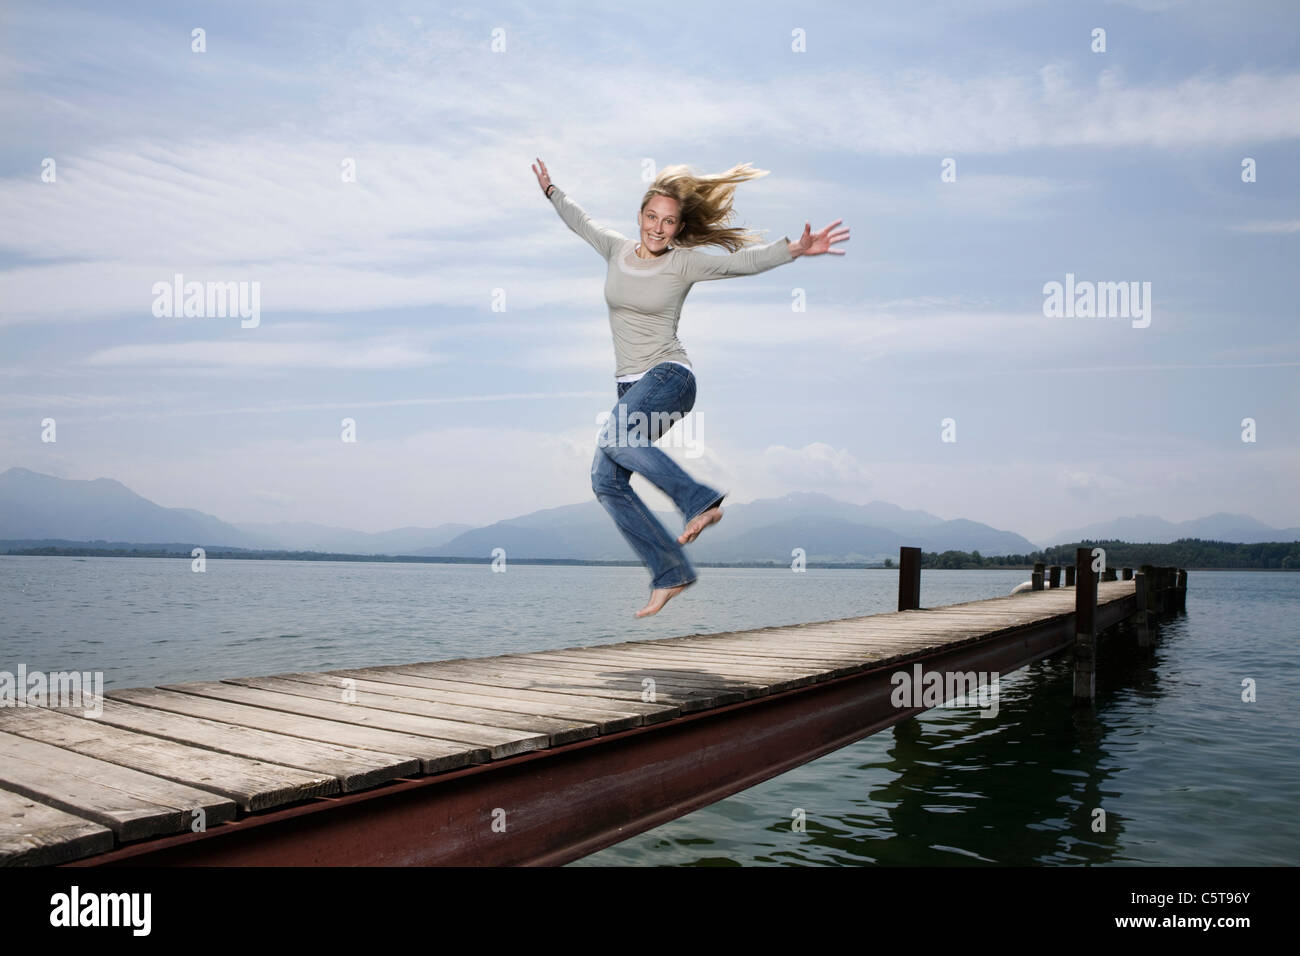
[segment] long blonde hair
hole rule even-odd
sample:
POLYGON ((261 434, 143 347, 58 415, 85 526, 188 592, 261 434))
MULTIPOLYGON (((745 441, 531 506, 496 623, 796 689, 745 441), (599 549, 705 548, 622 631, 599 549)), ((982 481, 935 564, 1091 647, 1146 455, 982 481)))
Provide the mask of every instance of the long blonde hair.
POLYGON ((653 196, 660 195, 679 201, 681 227, 671 241, 671 245, 683 248, 718 244, 733 253, 748 244, 765 241, 760 234, 748 230, 722 225, 734 216, 732 201, 736 186, 745 181, 767 175, 769 171, 754 168, 751 163, 742 163, 720 174, 693 174, 686 165, 672 165, 661 170, 642 198, 641 212, 653 196))

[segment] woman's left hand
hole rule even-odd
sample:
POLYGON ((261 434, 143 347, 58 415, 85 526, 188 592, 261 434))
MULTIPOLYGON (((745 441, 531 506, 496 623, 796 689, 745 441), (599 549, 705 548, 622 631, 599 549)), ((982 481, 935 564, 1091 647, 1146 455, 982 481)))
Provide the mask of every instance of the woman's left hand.
POLYGON ((830 248, 833 243, 841 242, 850 238, 850 230, 846 228, 832 232, 836 226, 844 220, 840 219, 833 222, 817 233, 812 233, 810 222, 806 223, 804 232, 798 241, 789 244, 792 257, 803 255, 817 255, 826 253, 844 255, 846 250, 830 248))

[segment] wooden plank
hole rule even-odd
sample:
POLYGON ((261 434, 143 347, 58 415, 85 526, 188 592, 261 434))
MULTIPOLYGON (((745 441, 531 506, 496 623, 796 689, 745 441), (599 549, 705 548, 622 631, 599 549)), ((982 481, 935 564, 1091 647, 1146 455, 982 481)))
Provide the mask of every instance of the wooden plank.
POLYGON ((857 656, 842 649, 828 650, 817 650, 791 637, 778 640, 775 636, 761 641, 753 641, 701 638, 680 639, 671 643, 652 641, 627 643, 624 648, 639 653, 648 652, 660 655, 680 652, 698 656, 707 656, 744 663, 764 665, 780 664, 788 669, 819 673, 859 662, 857 656), (775 657, 778 652, 784 656, 775 657))
POLYGON ((896 619, 878 622, 856 628, 874 630, 905 629, 915 626, 930 626, 942 622, 961 622, 984 623, 1006 621, 1018 621, 1029 622, 1056 617, 1071 612, 1064 604, 1056 608, 1015 609, 993 612, 962 611, 954 612, 938 609, 907 612, 896 619))
MULTIPOLYGON (((532 668, 540 666, 555 670, 578 674, 583 673, 600 677, 639 682, 645 675, 654 676, 666 687, 670 686, 678 692, 713 693, 723 689, 750 687, 759 693, 767 693, 767 683, 761 680, 733 681, 711 673, 673 673, 664 668, 661 674, 655 674, 642 666, 624 667, 616 660, 607 657, 601 660, 577 659, 562 651, 548 651, 535 654, 516 654, 504 662, 532 668)), ((618 647, 618 645, 606 645, 603 647, 618 647)))
POLYGON ((970 627, 984 627, 1008 619, 1029 622, 1056 615, 1031 614, 1015 615, 1009 612, 997 615, 984 616, 969 614, 956 615, 946 620, 932 616, 923 616, 930 612, 911 612, 901 619, 889 621, 874 621, 866 624, 829 628, 815 632, 810 631, 804 633, 834 637, 862 634, 908 633, 935 627, 940 624, 953 624, 970 627))
MULTIPOLYGON (((401 671, 419 676, 450 677, 476 681, 491 680, 501 685, 533 690, 551 690, 624 700, 636 701, 642 699, 642 685, 639 678, 629 677, 615 678, 608 676, 608 668, 522 665, 515 662, 480 662, 473 661, 440 663, 434 662, 401 666, 401 671)), ((666 702, 677 705, 685 713, 740 701, 764 692, 763 688, 744 685, 722 689, 700 690, 697 685, 685 691, 676 684, 671 683, 657 688, 655 702, 666 702)))
POLYGON ((379 680, 466 694, 484 698, 501 698, 512 702, 573 705, 588 711, 619 717, 631 714, 639 718, 643 724, 660 722, 680 715, 680 709, 672 705, 631 701, 613 701, 607 698, 543 691, 532 691, 486 683, 476 683, 421 677, 404 673, 395 667, 374 667, 327 672, 335 675, 379 680))
POLYGON ((470 752, 458 742, 442 742, 432 738, 273 710, 260 707, 153 688, 138 688, 106 692, 105 699, 116 699, 161 711, 211 719, 314 741, 335 742, 339 745, 412 757, 420 761, 422 772, 431 774, 460 768, 471 764, 470 752))
POLYGON ((326 676, 332 679, 349 679, 354 681, 356 689, 399 697, 409 697, 426 702, 471 707, 481 712, 499 711, 517 718, 521 716, 585 722, 595 727, 599 735, 635 728, 642 725, 642 715, 628 712, 621 713, 554 703, 544 703, 438 689, 419 684, 420 678, 403 675, 387 675, 370 672, 368 677, 354 671, 347 674, 328 672, 326 676))
MULTIPOLYGON (((631 680, 611 680, 595 676, 591 671, 575 673, 515 665, 494 664, 490 668, 467 661, 466 665, 442 666, 435 663, 400 665, 397 672, 430 679, 453 681, 538 693, 565 693, 607 700, 616 705, 643 703, 641 683, 631 680)), ((665 704, 685 713, 746 699, 743 691, 713 692, 706 693, 697 691, 677 692, 666 689, 657 695, 654 704, 665 704)))
POLYGON ((562 652, 546 652, 546 660, 611 663, 653 676, 657 672, 675 676, 681 674, 707 674, 711 680, 714 676, 730 680, 748 681, 766 686, 770 692, 808 685, 830 676, 817 669, 746 663, 740 658, 723 655, 692 652, 684 648, 679 651, 665 651, 659 654, 632 650, 620 644, 600 651, 573 650, 562 652))
POLYGON ((117 699, 105 699, 100 716, 86 719, 200 748, 297 768, 337 778, 343 792, 354 792, 420 771, 420 760, 375 751, 356 750, 333 743, 318 742, 223 722, 140 707, 117 699))
POLYGON ((719 694, 730 691, 738 691, 749 697, 765 695, 771 691, 766 681, 729 680, 718 675, 686 675, 666 669, 622 666, 615 661, 567 660, 519 655, 515 658, 495 665, 499 667, 510 666, 522 667, 534 673, 589 679, 596 688, 602 681, 638 686, 646 676, 655 678, 662 691, 679 695, 689 693, 703 695, 719 694))
MULTIPOLYGON (((820 629, 816 632, 808 632, 816 639, 830 639, 834 640, 861 635, 900 634, 916 633, 935 629, 940 623, 937 619, 913 618, 906 621, 884 622, 874 622, 870 625, 850 627, 820 629)), ((988 626, 988 622, 969 616, 962 616, 944 624, 973 629, 983 629, 988 626)), ((1028 623, 1041 619, 1042 615, 1026 615, 1023 620, 1028 623)))
MULTIPOLYGON (((592 738, 600 733, 600 721, 591 719, 566 719, 535 713, 480 707, 441 700, 436 694, 413 687, 364 679, 346 678, 322 672, 291 673, 257 680, 281 680, 307 684, 324 690, 314 690, 310 696, 337 700, 347 680, 357 695, 357 702, 365 705, 463 722, 470 725, 502 728, 508 730, 525 730, 547 735, 551 746, 592 738)), ((634 717, 630 724, 627 719, 613 723, 621 723, 620 730, 635 726, 634 717)))
POLYGON ((527 741, 509 740, 489 745, 448 739, 442 729, 447 722, 435 721, 425 717, 399 713, 374 708, 315 699, 299 695, 275 692, 231 682, 223 681, 162 685, 162 689, 202 696, 297 714, 430 737, 444 743, 457 743, 469 753, 471 762, 477 763, 534 749, 527 741))
MULTIPOLYGON (((796 641, 803 640, 836 642, 864 637, 895 636, 911 636, 929 633, 946 633, 945 628, 952 627, 967 630, 972 633, 986 632, 990 626, 988 622, 963 617, 955 620, 944 622, 922 619, 915 619, 905 622, 878 622, 868 626, 848 628, 827 628, 787 635, 788 639, 796 641)), ((1037 621, 1039 616, 1027 616, 1025 622, 1037 621)))
POLYGON ((176 833, 190 829, 194 810, 201 810, 208 826, 235 819, 236 803, 216 794, 69 751, 0 730, 0 788, 107 826, 118 840, 124 842, 152 836, 176 833))
MULTIPOLYGON (((531 720, 509 718, 505 713, 425 703, 412 698, 398 697, 355 690, 355 706, 418 716, 435 721, 444 737, 477 744, 503 744, 528 743, 527 750, 544 749, 555 744, 590 738, 596 735, 596 726, 535 718, 531 720), (482 715, 464 719, 470 709, 482 715), (510 726, 525 723, 533 725, 528 727, 510 726)), ((324 675, 325 683, 317 683, 306 679, 317 675, 304 673, 291 675, 284 674, 268 677, 234 678, 227 682, 331 702, 340 702, 343 688, 336 680, 324 675)))
POLYGON ((51 866, 110 850, 114 847, 113 832, 105 826, 52 807, 26 796, 0 789, 0 866, 51 866))
MULTIPOLYGON (((740 646, 764 647, 777 646, 784 647, 807 648, 809 654, 827 653, 851 654, 855 647, 865 646, 895 637, 909 640, 927 636, 921 628, 908 629, 847 631, 836 633, 827 632, 778 635, 765 635, 761 639, 696 637, 664 639, 663 646, 675 646, 679 643, 703 643, 716 641, 724 646, 732 644, 740 646)), ((983 629, 976 626, 965 631, 973 637, 983 633, 983 629)))
POLYGON ((989 637, 991 633, 981 628, 966 630, 954 628, 943 630, 917 630, 912 633, 901 632, 864 635, 851 643, 846 640, 846 646, 856 646, 865 649, 883 646, 911 647, 917 649, 958 644, 989 637))
POLYGON ((1073 608, 1072 594, 1053 601, 1034 601, 1030 604, 1025 604, 1003 608, 956 608, 946 607, 921 610, 907 615, 902 619, 940 620, 945 618, 956 619, 996 619, 1000 618, 1029 620, 1041 617, 1052 617, 1071 612, 1073 608))
MULTIPOLYGON (((865 653, 869 653, 884 646, 942 645, 951 643, 945 636, 933 635, 864 635, 857 637, 846 637, 838 641, 825 640, 821 643, 810 645, 791 639, 786 641, 766 640, 749 646, 755 654, 770 653, 776 650, 796 656, 809 656, 813 654, 829 661, 852 661, 865 653)), ((977 639, 984 634, 977 631, 959 635, 957 640, 968 640, 977 639)))
POLYGON ((707 638, 692 638, 661 642, 628 642, 638 648, 663 652, 679 648, 689 652, 719 653, 762 662, 779 662, 810 669, 817 669, 822 672, 861 663, 861 655, 842 647, 813 646, 804 641, 787 638, 782 641, 773 638, 760 641, 726 640, 715 640, 707 638))
POLYGON ((768 677, 814 677, 822 672, 821 668, 807 662, 784 664, 750 658, 746 654, 721 650, 698 649, 683 645, 676 649, 654 648, 629 643, 627 644, 563 649, 529 656, 529 660, 553 660, 587 662, 628 662, 629 666, 640 668, 643 663, 652 665, 659 664, 670 670, 681 666, 685 670, 700 667, 704 668, 706 679, 712 679, 715 673, 727 679, 752 678, 755 683, 764 683, 768 677), (717 670, 711 669, 709 665, 721 665, 717 670))
POLYGON ((871 639, 894 638, 908 640, 927 638, 934 640, 938 643, 951 643, 950 638, 955 634, 970 638, 988 636, 1005 631, 1010 628, 1027 626, 1053 618, 1030 617, 1022 621, 981 623, 968 620, 957 620, 945 622, 931 622, 904 627, 878 629, 845 636, 871 639))
MULTIPOLYGON (((833 667, 874 661, 876 646, 859 642, 854 644, 820 645, 810 646, 803 641, 780 643, 772 638, 764 641, 747 644, 739 641, 719 643, 721 649, 743 650, 748 656, 781 660, 793 659, 814 661, 833 667), (809 653, 815 653, 817 658, 808 658, 809 653)), ((667 648, 682 646, 697 646, 706 650, 715 646, 712 642, 701 639, 698 643, 690 641, 656 644, 652 645, 667 648)))
MULTIPOLYGON (((813 652, 788 640, 783 644, 770 640, 763 643, 728 642, 696 639, 669 643, 630 643, 609 652, 630 660, 665 661, 676 664, 704 667, 715 665, 718 672, 732 678, 745 677, 761 680, 774 676, 785 678, 805 676, 818 680, 859 671, 865 666, 861 654, 840 649, 834 652, 813 652)), ((583 652, 589 654, 602 649, 590 648, 583 652)))
POLYGON ((154 737, 107 726, 87 718, 41 708, 0 708, 0 729, 58 747, 228 797, 246 811, 260 810, 339 792, 339 781, 332 776, 312 773, 285 766, 202 750, 154 737))
MULTIPOLYGON (((834 646, 834 650, 805 651, 803 643, 790 642, 783 644, 769 638, 760 644, 745 645, 735 641, 734 652, 742 653, 748 658, 766 658, 776 661, 803 661, 807 664, 820 665, 821 679, 856 673, 878 666, 881 660, 899 653, 913 653, 917 642, 894 640, 871 642, 859 640, 834 646), (812 653, 820 654, 820 659, 810 657, 812 653)), ((693 641, 662 645, 662 651, 668 653, 681 653, 685 659, 695 659, 688 655, 712 653, 710 645, 702 638, 697 644, 693 641)), ((730 642, 717 649, 723 651, 734 647, 730 642)), ((925 646, 932 646, 937 642, 923 642, 925 646)))

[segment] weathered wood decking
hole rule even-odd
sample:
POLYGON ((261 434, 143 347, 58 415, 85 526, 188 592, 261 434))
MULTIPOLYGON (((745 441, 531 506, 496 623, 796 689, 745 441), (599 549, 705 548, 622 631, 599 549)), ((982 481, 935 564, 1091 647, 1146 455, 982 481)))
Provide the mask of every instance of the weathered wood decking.
MULTIPOLYGON (((1060 648, 1075 610, 1074 588, 1053 589, 938 608, 745 631, 321 673, 297 673, 109 691, 99 717, 47 707, 0 707, 0 864, 50 864, 78 860, 115 862, 152 846, 218 845, 217 836, 288 808, 357 808, 346 796, 406 788, 471 771, 478 786, 490 787, 493 769, 554 753, 594 754, 625 744, 670 740, 678 724, 704 734, 709 725, 691 718, 726 712, 761 714, 763 701, 780 699, 787 708, 812 686, 849 687, 841 682, 954 652, 990 653, 998 638, 1015 667, 1060 648), (1031 643, 1029 635, 1050 632, 1054 643, 1031 643)), ((807 752, 762 769, 768 776, 833 749, 926 708, 914 708, 868 725, 864 718, 835 732, 808 729, 807 752)), ((1136 613, 1134 580, 1097 582, 1097 631, 1136 613)), ((731 788, 676 801, 636 819, 661 821, 758 781, 738 773, 731 788)), ((559 787, 545 760, 526 763, 537 787, 559 787)), ((387 855, 389 863, 428 860, 427 848, 412 847, 410 854, 387 855)), ((586 793, 572 800, 598 799, 602 779, 586 779, 586 793)), ((585 852, 615 839, 592 836, 585 852)), ((368 859, 342 849, 339 861, 368 859)), ((509 804, 488 799, 483 814, 509 804)), ((731 738, 719 736, 709 746, 727 747, 731 738)), ((511 786, 530 786, 526 774, 511 786)), ((316 862, 333 862, 317 850, 316 862)))

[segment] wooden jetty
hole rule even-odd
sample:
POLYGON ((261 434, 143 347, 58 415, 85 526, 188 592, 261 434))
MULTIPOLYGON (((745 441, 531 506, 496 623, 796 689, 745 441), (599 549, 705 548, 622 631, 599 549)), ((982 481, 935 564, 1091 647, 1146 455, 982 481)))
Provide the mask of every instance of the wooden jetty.
MULTIPOLYGON (((1035 569, 1032 591, 925 610, 920 607, 920 550, 906 547, 901 551, 898 612, 745 631, 318 673, 297 673, 110 691, 98 715, 73 707, 0 706, 0 865, 556 865, 576 859, 762 782, 936 705, 919 699, 899 704, 893 692, 899 672, 1006 674, 1052 653, 1074 650, 1076 704, 1091 702, 1097 635, 1126 621, 1135 625, 1138 644, 1150 643, 1149 623, 1157 614, 1185 606, 1186 571, 1170 568, 1084 572, 1035 569)), ((1080 548, 1075 566, 1093 568, 1093 551, 1080 548)))

